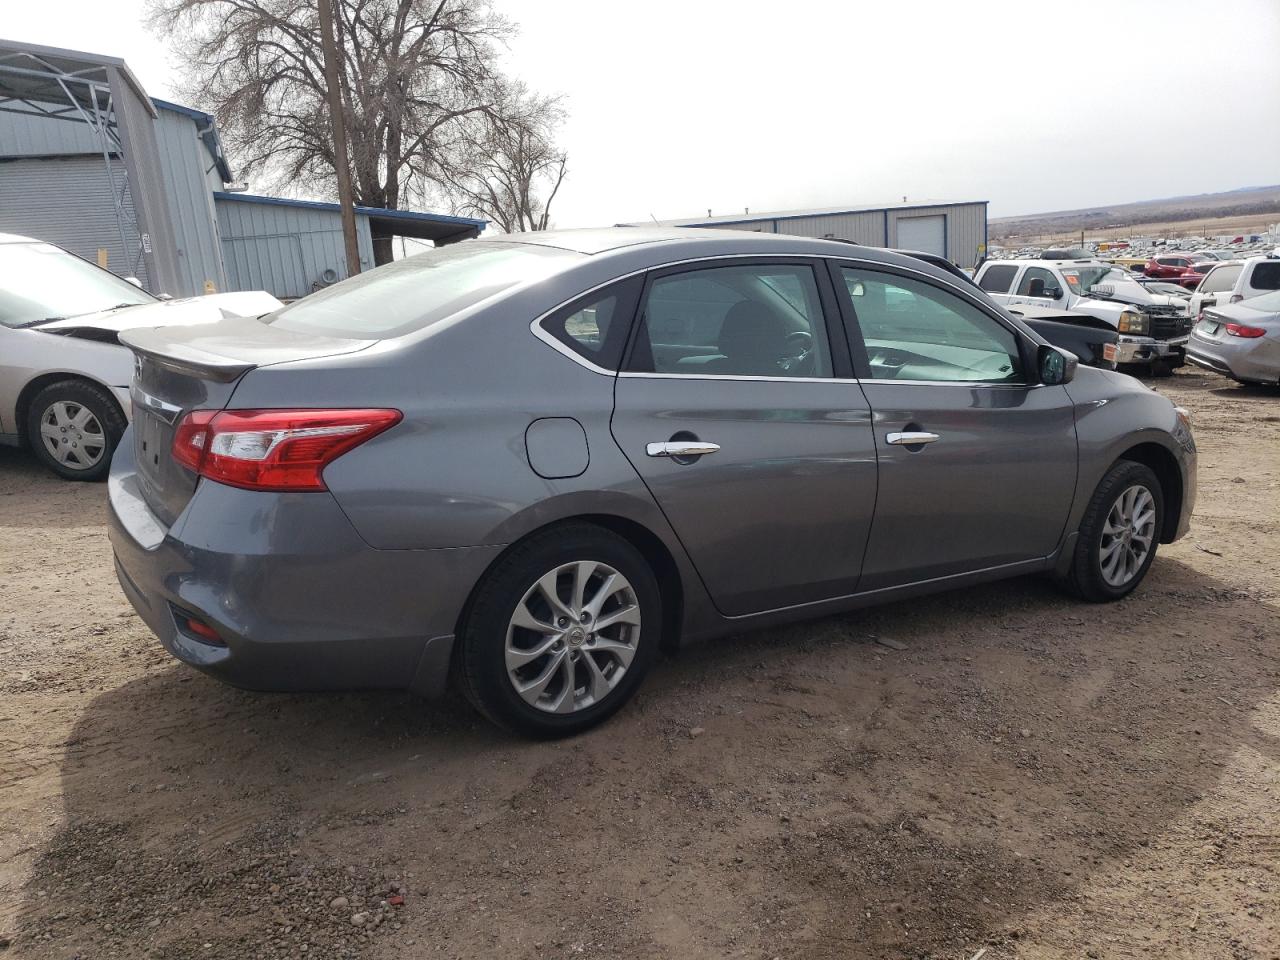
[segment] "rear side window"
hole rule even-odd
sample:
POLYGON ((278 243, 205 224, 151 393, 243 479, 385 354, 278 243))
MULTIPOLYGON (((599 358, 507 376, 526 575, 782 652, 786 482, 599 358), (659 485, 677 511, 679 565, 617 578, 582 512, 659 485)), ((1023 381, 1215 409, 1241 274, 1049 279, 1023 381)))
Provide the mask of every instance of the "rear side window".
POLYGON ((1255 289, 1268 290, 1280 290, 1280 260, 1264 261, 1256 264, 1249 285, 1255 289))
POLYGON ((263 319, 284 329, 321 335, 367 339, 393 338, 430 326, 509 288, 544 278, 586 256, 576 252, 540 245, 469 240, 427 251, 369 271, 307 296, 263 319))
POLYGON ((691 376, 809 377, 826 378, 833 375, 824 315, 812 266, 770 263, 697 269, 657 277, 650 283, 629 365, 632 371, 691 376))
POLYGON ((1232 289, 1241 272, 1242 265, 1227 265, 1213 268, 1201 283, 1200 292, 1205 293, 1225 292, 1232 289))
POLYGON ((1018 269, 1015 265, 993 265, 986 268, 979 281, 979 285, 983 290, 993 293, 1008 293, 1018 269))
POLYGON ((618 368, 643 279, 637 276, 613 284, 587 295, 557 311, 541 323, 542 328, 559 342, 593 364, 611 370, 618 368))

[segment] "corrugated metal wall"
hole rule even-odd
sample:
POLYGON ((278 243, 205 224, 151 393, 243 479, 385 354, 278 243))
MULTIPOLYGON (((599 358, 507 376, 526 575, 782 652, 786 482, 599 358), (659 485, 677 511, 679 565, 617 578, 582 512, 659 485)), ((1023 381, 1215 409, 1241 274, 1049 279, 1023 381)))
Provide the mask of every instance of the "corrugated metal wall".
POLYGON ((175 238, 167 207, 164 177, 157 146, 154 109, 151 103, 139 96, 135 88, 125 78, 118 67, 108 67, 114 111, 133 198, 136 220, 149 275, 148 290, 156 294, 174 294, 180 287, 175 238))
POLYGON ((984 203, 963 203, 947 205, 891 208, 835 214, 823 214, 731 222, 685 223, 689 226, 768 232, 818 238, 831 237, 874 246, 898 247, 897 221, 905 218, 942 215, 946 216, 947 258, 962 268, 973 268, 981 257, 980 247, 986 242, 987 209, 984 203))
MULTIPOLYGON (((70 115, 73 120, 60 120, 3 112, 0 116, 0 157, 24 157, 75 154, 101 154, 102 146, 98 137, 76 112, 70 115)), ((58 105, 40 104, 47 109, 59 109, 58 105)))
MULTIPOLYGON (((136 232, 127 235, 129 250, 122 248, 106 169, 101 156, 24 159, 0 162, 0 231, 30 236, 61 246, 92 262, 97 262, 97 250, 104 247, 108 252, 108 268, 120 276, 137 276, 146 286, 148 279, 136 232)), ((118 191, 123 183, 123 165, 113 164, 116 180, 114 189, 118 191)), ((127 228, 132 221, 132 199, 126 191, 127 228)))
POLYGON ((820 238, 829 237, 875 246, 885 246, 884 229, 884 214, 880 211, 778 220, 778 232, 790 235, 820 238))
MULTIPOLYGON (((326 269, 332 269, 341 280, 347 278, 340 213, 281 204, 214 198, 229 290, 264 289, 280 298, 297 298, 312 292, 326 269)), ((357 215, 357 230, 362 269, 370 269, 374 264, 372 241, 367 217, 357 215)))
POLYGON ((217 228, 213 197, 206 180, 205 170, 213 161, 197 134, 197 125, 190 117, 161 108, 155 126, 158 152, 167 194, 169 215, 175 239, 177 257, 178 289, 171 291, 176 296, 204 295, 207 281, 219 291, 228 289, 217 228))
POLYGON ((957 204, 937 207, 889 209, 889 246, 897 246, 897 219, 923 215, 945 215, 947 231, 947 258, 962 268, 972 268, 978 263, 979 249, 986 239, 986 206, 982 204, 957 204))

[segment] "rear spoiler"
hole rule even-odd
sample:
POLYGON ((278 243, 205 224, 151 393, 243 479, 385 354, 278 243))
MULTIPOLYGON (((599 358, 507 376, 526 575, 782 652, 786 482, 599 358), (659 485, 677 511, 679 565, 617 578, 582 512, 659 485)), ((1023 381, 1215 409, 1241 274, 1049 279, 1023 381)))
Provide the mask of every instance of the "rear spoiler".
POLYGON ((254 369, 255 364, 213 354, 163 336, 156 336, 164 328, 154 329, 134 329, 121 332, 118 337, 122 343, 131 349, 139 360, 143 358, 159 366, 184 375, 220 382, 233 382, 250 370, 254 369))

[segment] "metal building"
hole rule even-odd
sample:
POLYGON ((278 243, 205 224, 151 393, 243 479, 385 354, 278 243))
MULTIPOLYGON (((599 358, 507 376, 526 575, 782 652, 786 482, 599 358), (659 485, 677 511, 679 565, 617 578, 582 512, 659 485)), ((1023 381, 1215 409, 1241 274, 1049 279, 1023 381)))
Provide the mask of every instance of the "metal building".
POLYGON ((987 241, 987 201, 840 207, 661 221, 662 225, 730 229, 848 240, 871 246, 917 250, 942 255, 964 269, 973 267, 985 256, 987 241))
MULTIPOLYGON (((121 58, 0 40, 0 232, 28 235, 57 244, 122 276, 136 277, 149 292, 182 297, 216 291, 265 289, 281 297, 296 297, 347 276, 338 205, 249 196, 228 191, 233 178, 211 114, 148 96, 121 58)), ((431 214, 357 208, 362 266, 373 266, 372 238, 401 235, 445 244, 480 234, 487 221, 431 214)))
MULTIPOLYGON (((300 297, 345 276, 346 271, 340 209, 337 204, 218 192, 213 195, 229 290, 264 289, 283 299, 300 297)), ((438 214, 356 207, 357 238, 362 268, 374 266, 373 237, 401 236, 432 241, 438 245, 478 236, 487 221, 438 214)))

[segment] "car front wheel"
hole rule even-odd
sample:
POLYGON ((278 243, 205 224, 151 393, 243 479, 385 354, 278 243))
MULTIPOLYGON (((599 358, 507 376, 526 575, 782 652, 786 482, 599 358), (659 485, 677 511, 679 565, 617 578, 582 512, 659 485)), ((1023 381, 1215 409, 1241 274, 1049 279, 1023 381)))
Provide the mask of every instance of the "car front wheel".
POLYGON ((125 419, 112 397, 101 386, 82 380, 62 380, 41 389, 30 403, 27 419, 27 439, 36 457, 55 473, 66 479, 92 481, 104 480, 109 470, 112 453, 126 427, 125 419))
POLYGON ((662 615, 659 586, 645 559, 629 542, 609 531, 588 523, 569 523, 535 534, 512 550, 484 578, 470 602, 457 653, 458 674, 464 694, 484 715, 502 726, 530 736, 553 737, 578 733, 604 720, 622 706, 635 691, 657 652, 662 615))
POLYGON ((1090 602, 1106 602, 1120 599, 1134 590, 1146 575, 1155 556, 1164 519, 1163 493, 1158 478, 1149 467, 1133 461, 1121 460, 1108 471, 1095 491, 1082 520, 1071 566, 1066 581, 1073 593, 1090 602))

